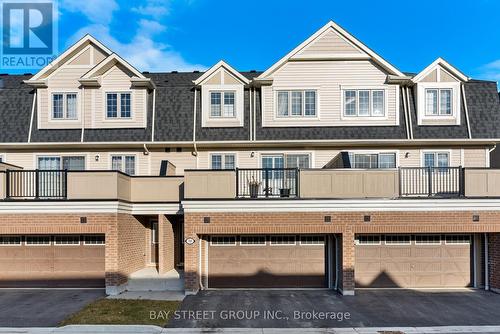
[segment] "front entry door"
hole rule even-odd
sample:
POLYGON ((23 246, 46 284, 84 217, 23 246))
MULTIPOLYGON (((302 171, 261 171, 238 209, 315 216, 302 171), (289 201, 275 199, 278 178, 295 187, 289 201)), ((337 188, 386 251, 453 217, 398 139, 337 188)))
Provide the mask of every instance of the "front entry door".
POLYGON ((151 240, 150 251, 150 255, 151 263, 156 264, 158 263, 158 221, 156 220, 151 220, 150 225, 150 231, 151 235, 150 240, 151 240))

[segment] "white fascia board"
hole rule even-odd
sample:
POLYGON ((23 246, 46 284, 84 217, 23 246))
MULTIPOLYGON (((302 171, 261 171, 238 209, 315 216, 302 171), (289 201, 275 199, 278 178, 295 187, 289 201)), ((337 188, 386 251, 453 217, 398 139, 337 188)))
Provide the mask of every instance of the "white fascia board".
POLYGON ((81 77, 81 79, 89 79, 93 77, 93 75, 103 67, 113 61, 120 64, 129 70, 138 78, 143 79, 147 79, 143 74, 125 60, 115 53, 113 53, 90 70, 81 77))
POLYGON ((220 61, 207 70, 206 72, 197 79, 192 82, 196 85, 200 85, 201 84, 206 80, 211 77, 212 74, 222 67, 234 76, 244 84, 249 84, 250 81, 235 69, 225 62, 226 61, 221 60, 220 61))
POLYGON ((412 79, 413 82, 416 83, 418 82, 426 76, 439 65, 449 72, 454 76, 460 80, 465 82, 469 81, 470 78, 468 77, 463 73, 455 67, 442 58, 440 57, 433 62, 425 68, 412 79))

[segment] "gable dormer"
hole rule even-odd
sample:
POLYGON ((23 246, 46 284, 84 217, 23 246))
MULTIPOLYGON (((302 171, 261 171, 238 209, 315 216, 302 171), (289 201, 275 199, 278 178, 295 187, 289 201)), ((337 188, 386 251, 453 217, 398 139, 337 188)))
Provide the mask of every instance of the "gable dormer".
POLYGON ((115 54, 90 35, 86 35, 51 63, 25 83, 35 87, 37 91, 36 99, 37 125, 39 129, 109 128, 146 128, 147 116, 147 90, 153 86, 150 80, 144 76, 119 56, 115 54))
POLYGON ((462 83, 467 82, 469 78, 443 59, 439 57, 411 80, 415 83, 417 99, 417 111, 418 125, 461 125, 462 83))
POLYGON ((249 80, 244 76, 229 65, 223 61, 219 61, 193 83, 201 88, 201 115, 202 127, 244 127, 244 87, 249 84, 249 80))

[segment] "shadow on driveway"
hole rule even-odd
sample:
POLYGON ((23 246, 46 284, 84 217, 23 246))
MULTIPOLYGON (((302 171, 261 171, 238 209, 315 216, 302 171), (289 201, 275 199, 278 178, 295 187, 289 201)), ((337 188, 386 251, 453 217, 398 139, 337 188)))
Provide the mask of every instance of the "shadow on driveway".
POLYGON ((294 290, 206 290, 184 299, 179 311, 169 323, 169 327, 202 327, 206 328, 225 327, 281 328, 286 327, 389 327, 456 326, 500 325, 500 295, 482 290, 428 290, 424 291, 404 290, 356 290, 356 296, 342 296, 331 290, 300 291, 294 290))
POLYGON ((30 289, 16 290, 6 289, 0 291, 0 327, 53 327, 70 315, 78 311, 88 304, 96 300, 105 296, 104 290, 98 289, 79 290, 69 289, 58 290, 54 289, 41 290, 35 289, 30 289))

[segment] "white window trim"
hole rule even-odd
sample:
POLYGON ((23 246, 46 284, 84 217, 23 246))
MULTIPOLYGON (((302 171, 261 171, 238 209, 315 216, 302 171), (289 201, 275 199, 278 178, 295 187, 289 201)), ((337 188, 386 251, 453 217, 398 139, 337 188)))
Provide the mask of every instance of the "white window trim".
POLYGON ((448 117, 448 118, 452 118, 453 116, 453 111, 454 105, 453 96, 454 92, 452 88, 425 88, 424 92, 425 96, 425 104, 424 109, 425 117, 428 118, 433 118, 440 119, 448 117), (451 91, 452 96, 450 101, 451 103, 451 114, 442 114, 440 113, 441 109, 441 91, 442 91, 445 90, 451 91), (437 93, 437 109, 438 113, 436 114, 431 114, 427 109, 427 99, 426 95, 428 90, 435 90, 437 93))
MULTIPOLYGON (((62 235, 54 235, 54 240, 53 242, 54 246, 80 246, 82 242, 81 243, 81 238, 82 237, 78 236, 79 240, 78 244, 65 244, 57 243, 56 238, 57 237, 62 235)), ((76 235, 72 235, 70 236, 74 236, 76 235)))
MULTIPOLYGON (((385 235, 384 238, 384 245, 389 246, 407 246, 412 244, 411 240, 411 236, 410 234, 409 239, 407 243, 401 242, 397 242, 393 243, 389 242, 388 244, 386 237, 387 239, 387 235, 385 235)), ((400 234, 399 234, 395 235, 396 236, 404 236, 400 234)), ((408 235, 403 235, 406 237, 408 235)))
POLYGON ((315 151, 272 151, 266 152, 268 151, 264 152, 260 152, 259 155, 258 164, 258 168, 263 168, 262 165, 262 159, 263 157, 272 156, 282 156, 284 160, 284 166, 286 163, 286 155, 309 155, 310 168, 316 168, 314 158, 315 160, 315 151))
MULTIPOLYGON (((28 237, 31 237, 29 236, 25 236, 24 241, 25 246, 34 247, 40 247, 40 246, 44 247, 51 246, 53 244, 52 237, 53 236, 49 236, 49 243, 47 244, 29 244, 28 241, 28 237)), ((31 235, 34 236, 42 236, 40 235, 31 235)))
MULTIPOLYGON (((59 122, 68 123, 77 123, 81 121, 81 95, 79 90, 75 89, 53 89, 47 91, 48 97, 49 113, 48 122, 61 123, 59 122), (67 94, 77 94, 76 106, 76 110, 77 118, 65 118, 66 114, 67 114, 66 97, 67 94), (54 118, 53 111, 53 94, 63 94, 63 118, 54 118)), ((38 105, 38 110, 40 110, 40 105, 38 105)), ((41 100, 38 97, 37 100, 41 100)))
POLYGON ((326 239, 324 235, 319 235, 321 236, 315 235, 300 235, 299 238, 299 245, 304 246, 325 246, 326 244, 326 239), (315 243, 311 244, 307 243, 302 243, 302 237, 319 237, 323 239, 322 242, 323 243, 315 243))
POLYGON ((20 238, 20 242, 15 244, 1 244, 0 242, 0 247, 15 247, 22 246, 23 244, 23 237, 18 235, 2 235, 2 237, 18 237, 20 238))
POLYGON ((210 120, 219 119, 232 120, 237 118, 237 111, 236 113, 237 105, 237 94, 236 90, 209 90, 209 99, 210 103, 209 108, 209 113, 208 115, 210 120), (211 94, 213 93, 220 93, 221 95, 221 105, 220 103, 221 109, 221 116, 213 116, 211 112, 211 94), (232 116, 224 116, 225 97, 225 93, 234 93, 234 111, 233 109, 234 115, 232 116))
POLYGON ((295 235, 271 235, 269 239, 269 245, 272 246, 296 246, 297 244, 297 236, 295 235), (292 243, 281 244, 277 244, 272 242, 272 237, 293 237, 294 241, 292 245, 292 243))
POLYGON ((426 235, 434 235, 439 236, 439 242, 428 243, 424 243, 420 242, 417 240, 417 236, 415 236, 415 245, 422 246, 435 246, 442 245, 442 239, 441 235, 437 234, 423 234, 426 235))
MULTIPOLYGON (((435 153, 433 154, 442 153, 448 153, 449 165, 448 167, 453 167, 452 160, 452 150, 450 149, 446 150, 438 149, 434 150, 430 149, 425 149, 427 150, 421 150, 420 159, 420 167, 425 167, 425 154, 428 153, 435 153)), ((436 160, 435 160, 436 162, 438 161, 436 160)))
MULTIPOLYGON (((109 153, 108 154, 108 170, 112 171, 113 170, 112 157, 115 156, 121 156, 122 158, 122 163, 123 165, 125 160, 123 156, 134 156, 134 166, 135 174, 130 176, 140 175, 138 169, 138 154, 134 152, 135 153, 119 152, 111 152, 109 153)), ((122 168, 126 166, 122 165, 122 168)), ((121 172, 125 173, 125 170, 121 172)))
MULTIPOLYGON (((418 125, 439 125, 438 121, 445 121, 446 126, 450 124, 449 120, 455 120, 454 125, 460 125, 461 113, 461 89, 460 82, 419 82, 417 85, 417 117, 418 125), (426 89, 452 89, 452 115, 426 115, 426 89), (432 124, 425 124, 425 120, 433 120, 432 124)), ((440 108, 439 96, 438 98, 438 108, 440 108)))
MULTIPOLYGON (((355 238, 355 243, 356 245, 367 246, 378 246, 382 245, 382 235, 376 234, 370 234, 370 236, 378 236, 379 240, 378 239, 378 243, 360 243, 358 237, 359 239, 359 236, 355 238)), ((363 235, 361 236, 365 236, 367 235, 363 235)))
POLYGON ((234 235, 217 235, 213 236, 210 236, 210 246, 217 247, 233 247, 238 245, 237 237, 234 235), (218 237, 225 237, 234 238, 234 243, 228 244, 217 244, 213 242, 213 238, 214 239, 218 237))
POLYGON ((240 236, 240 238, 239 245, 245 247, 249 246, 252 247, 256 246, 257 247, 262 247, 267 245, 267 238, 266 236, 258 235, 242 235, 244 236, 240 236), (241 238, 243 237, 253 237, 264 238, 264 243, 262 244, 248 244, 242 243, 241 238))
MULTIPOLYGON (((85 239, 86 234, 85 236, 84 234, 83 237, 83 245, 92 246, 102 246, 106 245, 106 240, 104 235, 104 243, 100 244, 91 243, 87 243, 87 241, 85 239)), ((94 234, 95 235, 87 235, 88 236, 98 236, 94 234)))
MULTIPOLYGON (((234 160, 235 166, 236 169, 238 166, 238 156, 237 152, 210 152, 209 155, 209 164, 208 168, 211 169, 212 169, 212 156, 215 155, 221 155, 223 156, 228 155, 232 155, 236 158, 234 160)), ((224 161, 222 161, 222 165, 224 168, 225 162, 225 158, 224 156, 224 161)), ((225 168, 220 169, 223 170, 225 170, 225 168)))
MULTIPOLYGON (((202 127, 244 127, 244 115, 245 111, 244 106, 244 84, 228 84, 214 85, 206 84, 201 87, 201 115, 202 127), (235 93, 235 117, 211 117, 211 96, 210 92, 225 92, 227 91, 235 93)), ((223 113, 223 95, 221 98, 221 116, 223 113)), ((198 99, 200 95, 195 91, 198 99)))
POLYGON ((0 153, 0 162, 6 163, 7 162, 6 159, 6 154, 4 153, 0 153))
MULTIPOLYGON (((346 121, 359 121, 382 120, 389 120, 389 108, 387 86, 341 86, 340 92, 341 110, 341 120, 346 121), (370 91, 370 116, 346 115, 345 112, 345 91, 349 91, 353 90, 357 91, 356 96, 356 112, 359 113, 359 101, 358 94, 360 90, 362 91, 366 90, 370 91), (384 116, 375 116, 371 115, 372 111, 373 103, 372 95, 371 91, 384 91, 384 116)), ((398 116, 398 112, 396 112, 396 116, 398 116)), ((398 97, 397 93, 395 97, 398 97)))
POLYGON ((444 236, 444 244, 447 245, 453 246, 456 245, 471 245, 472 243, 472 239, 470 235, 468 234, 457 234, 456 235, 455 233, 450 235, 454 235, 467 236, 469 237, 469 241, 467 242, 448 242, 448 241, 446 237, 447 235, 444 236))
POLYGON ((43 154, 38 154, 34 155, 34 159, 33 166, 35 166, 35 170, 39 168, 38 162, 40 157, 41 158, 53 158, 55 157, 60 158, 61 165, 61 169, 63 167, 62 165, 62 161, 63 157, 84 157, 84 160, 85 170, 89 170, 88 166, 89 154, 90 153, 72 152, 67 152, 69 153, 65 153, 43 154))
MULTIPOLYGON (((399 149, 395 150, 389 150, 391 149, 387 150, 350 150, 349 149, 348 154, 352 153, 355 154, 389 154, 394 153, 396 157, 395 164, 396 162, 396 166, 394 169, 396 169, 400 167, 400 151, 399 149)), ((393 168, 379 168, 382 170, 388 169, 392 170, 393 168)), ((367 169, 363 169, 353 168, 352 169, 361 170, 365 170, 367 169)))
POLYGON ((108 122, 117 121, 123 121, 130 122, 135 121, 134 102, 134 96, 133 91, 129 90, 110 90, 108 91, 103 91, 103 98, 102 102, 104 110, 103 116, 105 121, 110 121, 108 122), (117 117, 108 117, 107 112, 107 94, 117 94, 117 117), (121 117, 121 93, 130 93, 130 111, 131 117, 121 117))
POLYGON ((319 91, 317 87, 311 88, 296 88, 298 87, 290 88, 281 88, 273 87, 274 102, 274 120, 285 120, 289 119, 294 120, 316 120, 320 119, 319 112, 319 91), (305 115, 305 91, 315 91, 315 115, 305 115), (302 115, 291 115, 292 105, 292 92, 302 92, 302 115), (278 92, 288 92, 288 115, 279 115, 278 104, 278 92))

